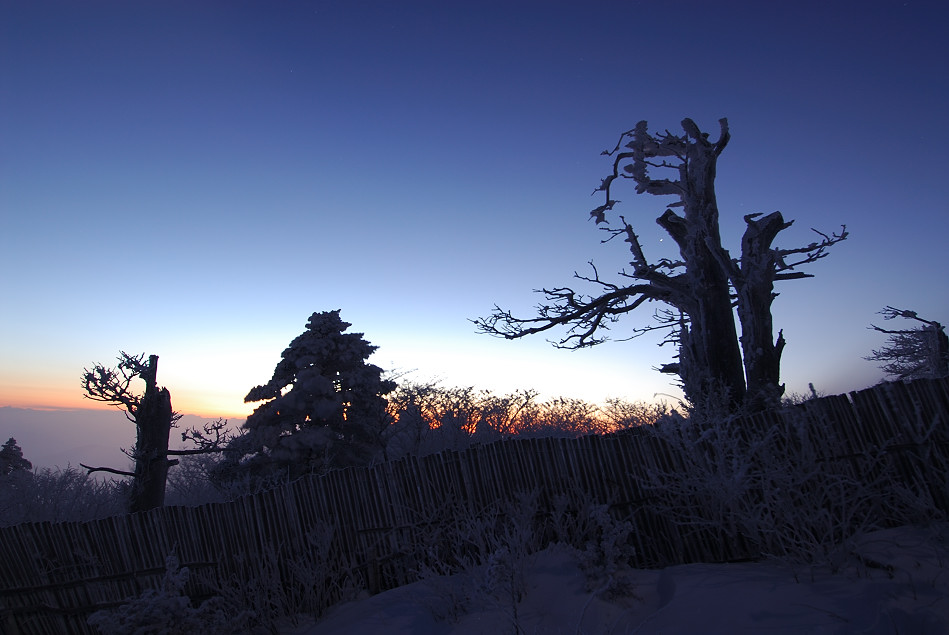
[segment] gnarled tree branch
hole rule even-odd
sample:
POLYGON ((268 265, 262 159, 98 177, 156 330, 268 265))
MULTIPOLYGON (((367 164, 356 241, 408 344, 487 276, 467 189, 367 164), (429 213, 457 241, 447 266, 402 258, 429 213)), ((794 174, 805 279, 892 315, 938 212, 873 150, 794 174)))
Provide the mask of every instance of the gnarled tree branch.
POLYGON ((134 477, 136 473, 132 472, 119 470, 113 468, 105 467, 92 467, 82 463, 80 463, 80 466, 87 470, 87 474, 91 474, 95 472, 105 472, 123 476, 134 477))
MULTIPOLYGON (((725 390, 733 406, 763 407, 775 403, 783 389, 779 383, 779 359, 786 342, 781 331, 774 339, 771 315, 774 282, 811 276, 794 268, 825 258, 830 247, 847 238, 846 227, 831 236, 817 231, 822 240, 798 248, 778 249, 771 247, 778 233, 791 226, 779 213, 747 215, 741 258, 734 260, 722 245, 714 185, 718 157, 730 141, 728 122, 722 118, 719 137, 715 142, 689 118, 680 122, 684 134, 650 133, 644 120, 622 134, 613 149, 602 153, 612 158, 612 169, 593 193, 603 192, 604 201, 589 214, 610 235, 603 243, 622 235, 630 248, 632 272, 621 271, 617 274, 636 282, 625 286, 603 281, 595 269, 593 277, 574 276, 601 289, 599 294, 584 294, 567 287, 540 290, 544 297, 533 318, 519 318, 496 306, 491 316, 474 321, 481 332, 514 339, 563 326, 567 334, 554 345, 569 348, 592 346, 608 340, 604 334, 619 317, 652 300, 669 305, 681 318, 655 328, 675 328, 672 338, 679 346, 679 361, 662 368, 678 371, 688 399, 694 404, 706 398, 710 391, 725 390), (681 259, 650 262, 632 225, 621 215, 618 226, 611 227, 608 215, 619 201, 613 198, 613 188, 619 178, 634 180, 636 193, 675 196, 656 221, 678 246, 681 259), (740 346, 732 306, 736 304, 743 331, 740 346)), ((634 337, 650 329, 634 329, 634 337)))

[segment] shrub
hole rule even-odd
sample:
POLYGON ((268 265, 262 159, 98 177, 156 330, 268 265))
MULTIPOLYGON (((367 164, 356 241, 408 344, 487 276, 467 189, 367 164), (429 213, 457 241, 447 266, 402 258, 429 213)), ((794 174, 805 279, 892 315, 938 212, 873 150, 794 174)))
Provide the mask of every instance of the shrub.
POLYGON ((229 604, 220 598, 211 598, 195 609, 183 591, 190 575, 188 568, 180 568, 178 558, 172 553, 166 559, 166 572, 158 589, 147 589, 139 596, 131 599, 115 609, 97 611, 88 618, 88 624, 97 628, 105 635, 149 634, 174 635, 190 635, 194 633, 203 633, 211 635, 249 632, 253 620, 250 612, 229 604))
POLYGON ((391 461, 408 455, 423 456, 446 450, 463 450, 474 444, 484 444, 511 437, 577 437, 589 434, 603 434, 650 423, 669 411, 665 404, 653 405, 610 398, 602 408, 582 400, 559 397, 541 402, 536 391, 524 390, 504 395, 496 395, 489 391, 477 391, 473 388, 445 388, 433 383, 403 383, 388 398, 388 409, 392 424, 384 431, 385 457, 391 461))
POLYGON ((125 513, 128 484, 123 481, 94 479, 83 470, 68 466, 64 469, 43 469, 30 472, 18 470, 0 479, 0 525, 8 526, 26 522, 41 522, 86 521, 125 513))
MULTIPOLYGON (((828 453, 831 448, 841 447, 833 427, 797 408, 786 408, 782 416, 765 416, 752 419, 729 416, 703 416, 694 412, 692 418, 669 418, 646 430, 678 459, 673 465, 648 473, 643 487, 653 496, 649 509, 691 535, 708 537, 708 544, 721 544, 720 559, 728 559, 735 552, 799 563, 835 564, 854 537, 889 525, 918 522, 932 517, 936 507, 924 488, 914 487, 916 498, 909 496, 906 487, 893 485, 901 480, 894 472, 895 461, 887 454, 902 441, 894 438, 857 456, 837 457, 828 453)), ((932 433, 921 429, 917 433, 923 436, 932 433)))

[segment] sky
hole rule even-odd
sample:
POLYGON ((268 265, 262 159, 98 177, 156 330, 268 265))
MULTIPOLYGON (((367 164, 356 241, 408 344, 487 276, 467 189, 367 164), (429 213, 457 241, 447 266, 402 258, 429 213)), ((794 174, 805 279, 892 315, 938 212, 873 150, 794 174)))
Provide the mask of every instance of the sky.
MULTIPOLYGON (((158 382, 170 389, 176 411, 209 417, 241 418, 254 408, 242 401, 250 388, 268 381, 281 353, 316 311, 336 310, 378 349, 370 361, 412 380, 506 392, 533 387, 546 397, 647 400, 680 394, 669 377, 652 370, 674 354, 651 336, 580 351, 555 350, 542 336, 512 342, 477 333, 471 320, 489 314, 495 303, 526 317, 541 298, 532 289, 566 285, 593 260, 602 274, 618 270, 630 259, 620 243, 604 244, 588 213, 601 202, 590 194, 612 167, 601 152, 642 119, 654 130, 676 130, 686 116, 717 138, 719 117, 728 117, 732 139, 719 161, 717 187, 724 244, 737 255, 745 213, 779 211, 796 223, 777 238, 776 246, 795 247, 846 224, 850 237, 808 270, 815 278, 782 283, 772 313, 787 340, 782 371, 789 392, 839 393, 875 384, 882 373, 864 358, 885 339, 867 328, 886 304, 915 310, 932 320, 949 321, 945 247, 949 221, 945 182, 949 167, 949 46, 944 34, 949 5, 940 1, 734 2, 365 2, 357 1, 201 2, 18 1, 0 2, 0 406, 40 409, 89 407, 78 382, 84 366, 113 365, 119 351, 160 355, 158 382)), ((636 194, 629 182, 613 190, 651 255, 670 248, 656 222, 668 199, 636 194)), ((652 323, 649 308, 630 316, 613 334, 652 323)))

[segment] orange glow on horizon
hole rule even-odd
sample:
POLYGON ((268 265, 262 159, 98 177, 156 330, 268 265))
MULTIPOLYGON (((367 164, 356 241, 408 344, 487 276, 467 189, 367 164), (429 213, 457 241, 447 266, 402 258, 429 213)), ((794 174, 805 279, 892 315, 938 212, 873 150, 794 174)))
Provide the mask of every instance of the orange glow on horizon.
POLYGON ((4 387, 0 396, 0 407, 4 406, 42 410, 91 409, 105 410, 110 408, 105 404, 82 398, 81 392, 77 389, 58 388, 53 386, 39 386, 20 385, 4 387))
MULTIPOLYGON (((15 386, 11 387, 4 387, 0 396, 0 407, 9 407, 38 410, 122 410, 104 403, 85 398, 79 390, 42 386, 15 386)), ((173 394, 173 406, 176 412, 206 418, 215 419, 219 417, 230 420, 245 419, 253 410, 256 404, 243 404, 245 408, 242 412, 231 405, 225 408, 207 400, 191 399, 184 396, 176 400, 173 394)))

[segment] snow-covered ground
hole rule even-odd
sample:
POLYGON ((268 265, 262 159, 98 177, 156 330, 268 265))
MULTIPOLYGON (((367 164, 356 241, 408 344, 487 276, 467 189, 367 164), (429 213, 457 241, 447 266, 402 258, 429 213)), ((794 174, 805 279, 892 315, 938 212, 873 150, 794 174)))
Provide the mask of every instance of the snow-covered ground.
POLYGON ((878 531, 859 538, 850 549, 842 549, 837 573, 827 567, 793 566, 776 562, 684 565, 660 570, 629 570, 618 573, 629 582, 610 596, 590 589, 573 553, 557 544, 527 558, 523 567, 526 582, 520 602, 478 588, 482 573, 426 580, 334 607, 319 623, 282 631, 286 635, 367 635, 390 634, 462 635, 514 633, 539 634, 669 633, 674 634, 754 633, 759 634, 846 633, 934 635, 949 633, 949 523, 923 528, 901 528, 878 531))

